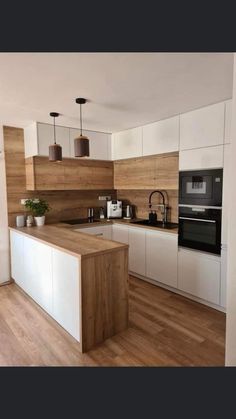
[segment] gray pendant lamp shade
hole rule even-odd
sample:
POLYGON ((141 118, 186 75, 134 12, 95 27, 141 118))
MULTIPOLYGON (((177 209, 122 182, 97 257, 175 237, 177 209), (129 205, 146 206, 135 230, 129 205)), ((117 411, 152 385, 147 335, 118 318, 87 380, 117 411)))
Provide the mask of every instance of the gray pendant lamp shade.
POLYGON ((56 142, 55 122, 55 118, 59 116, 59 113, 53 112, 52 113, 51 111, 50 116, 54 118, 54 126, 53 124, 54 130, 54 144, 50 145, 49 148, 49 161, 56 162, 61 162, 62 160, 62 147, 58 144, 56 142))
POLYGON ((75 157, 85 157, 89 156, 89 139, 85 136, 82 133, 82 104, 84 104, 86 103, 86 99, 82 98, 77 98, 76 101, 76 103, 80 105, 80 136, 74 139, 74 147, 75 157))

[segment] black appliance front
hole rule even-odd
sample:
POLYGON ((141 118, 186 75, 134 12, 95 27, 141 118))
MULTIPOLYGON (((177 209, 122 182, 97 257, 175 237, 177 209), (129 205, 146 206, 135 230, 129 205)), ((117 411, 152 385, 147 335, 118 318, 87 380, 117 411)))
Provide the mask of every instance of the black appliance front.
POLYGON ((223 169, 209 169, 211 170, 188 171, 181 171, 179 174, 179 203, 182 204, 196 205, 211 206, 222 206, 222 191, 223 173, 223 169))
POLYGON ((184 207, 179 207, 179 229, 178 242, 179 246, 195 249, 208 252, 215 254, 221 254, 221 209, 212 209, 188 207, 184 207))

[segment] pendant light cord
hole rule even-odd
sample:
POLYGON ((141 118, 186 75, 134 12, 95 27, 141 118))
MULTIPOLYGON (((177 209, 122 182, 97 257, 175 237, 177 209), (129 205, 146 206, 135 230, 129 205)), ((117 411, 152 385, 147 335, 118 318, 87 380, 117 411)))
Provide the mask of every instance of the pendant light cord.
POLYGON ((82 137, 82 104, 80 104, 80 134, 82 137))
POLYGON ((55 127, 55 115, 54 117, 54 144, 56 144, 56 140, 55 127))

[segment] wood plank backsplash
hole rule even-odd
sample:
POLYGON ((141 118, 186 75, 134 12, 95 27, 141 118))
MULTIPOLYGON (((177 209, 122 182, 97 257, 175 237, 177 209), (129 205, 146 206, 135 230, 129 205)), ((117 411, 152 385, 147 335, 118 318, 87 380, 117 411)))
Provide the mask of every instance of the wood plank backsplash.
MULTIPOLYGON (((117 199, 123 200, 123 205, 131 204, 135 206, 135 216, 139 218, 148 218, 149 209, 148 204, 148 199, 150 194, 153 190, 117 190, 117 199)), ((170 222, 178 222, 178 190, 167 190, 168 198, 168 204, 170 208, 170 222)), ((158 194, 154 194, 152 200, 152 204, 157 204, 162 203, 161 198, 158 194)), ((159 209, 152 207, 157 210, 158 219, 161 220, 162 216, 159 209)))
POLYGON ((4 140, 5 158, 6 170, 7 190, 8 212, 8 219, 9 225, 15 225, 15 219, 16 215, 26 213, 25 209, 20 203, 20 199, 38 197, 47 200, 52 209, 46 216, 47 222, 55 222, 66 219, 79 218, 87 218, 87 208, 92 207, 97 209, 105 203, 97 200, 99 195, 109 195, 116 200, 116 191, 112 190, 90 191, 70 191, 30 192, 26 190, 25 162, 24 145, 24 129, 4 126, 4 140))

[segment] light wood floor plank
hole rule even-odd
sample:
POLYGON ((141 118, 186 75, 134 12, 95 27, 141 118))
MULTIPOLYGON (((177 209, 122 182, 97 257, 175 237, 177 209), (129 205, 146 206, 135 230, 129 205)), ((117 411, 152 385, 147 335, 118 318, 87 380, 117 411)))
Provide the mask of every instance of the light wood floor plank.
POLYGON ((130 277, 130 307, 129 328, 106 341, 92 350, 84 354, 79 351, 77 342, 33 301, 14 284, 7 285, 0 288, 0 365, 39 366, 224 366, 225 338, 225 314, 153 285, 140 280, 134 277, 130 277))

